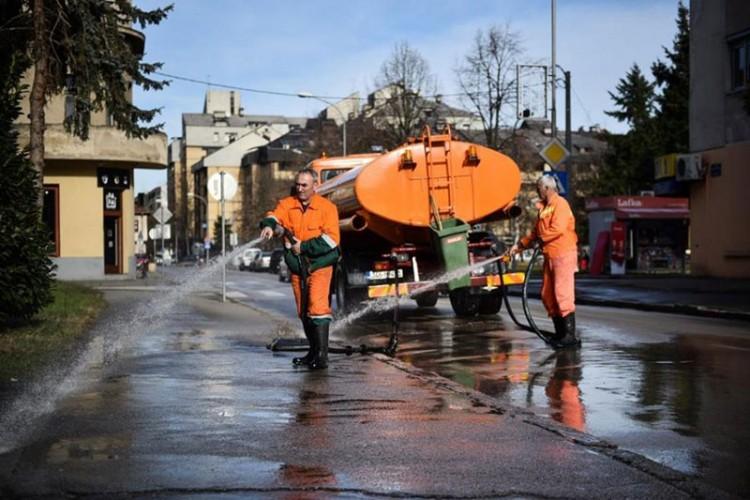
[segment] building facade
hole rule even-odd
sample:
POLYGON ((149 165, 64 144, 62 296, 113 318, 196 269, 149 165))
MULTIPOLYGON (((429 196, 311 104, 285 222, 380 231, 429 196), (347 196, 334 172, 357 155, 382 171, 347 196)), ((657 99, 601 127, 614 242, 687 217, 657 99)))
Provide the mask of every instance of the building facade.
POLYGON ((225 218, 231 225, 231 233, 240 234, 243 223, 242 192, 243 184, 240 180, 240 169, 243 157, 246 153, 264 145, 295 129, 305 125, 307 119, 268 115, 244 115, 239 92, 208 90, 205 97, 203 113, 183 113, 182 118, 182 137, 173 141, 170 147, 168 182, 170 193, 170 209, 175 215, 174 228, 174 242, 178 257, 199 253, 206 239, 214 240, 214 227, 220 213, 220 203, 210 196, 208 183, 213 174, 223 171, 237 182, 239 190, 233 198, 225 203, 225 218))
MULTIPOLYGON (((129 138, 113 125, 106 110, 92 114, 88 141, 83 141, 66 132, 63 124, 66 117, 66 95, 49 96, 45 112, 46 125, 45 136, 44 199, 43 218, 49 229, 52 246, 51 260, 57 265, 56 276, 63 280, 86 280, 135 277, 135 226, 133 178, 135 168, 160 169, 166 167, 166 135, 156 134, 142 140, 129 138)), ((29 142, 29 96, 22 101, 22 111, 17 121, 20 148, 26 147, 29 142)), ((128 28, 122 28, 123 35, 132 38, 133 44, 142 51, 146 40, 141 33, 128 28)), ((33 79, 33 68, 24 78, 29 87, 33 79)), ((132 101, 132 90, 127 97, 132 101)))
POLYGON ((744 188, 750 183, 750 51, 750 3, 745 0, 691 0, 690 5, 690 153, 696 155, 698 174, 690 184, 691 230, 691 270, 694 274, 727 277, 750 277, 750 232, 741 229, 748 227, 744 188))

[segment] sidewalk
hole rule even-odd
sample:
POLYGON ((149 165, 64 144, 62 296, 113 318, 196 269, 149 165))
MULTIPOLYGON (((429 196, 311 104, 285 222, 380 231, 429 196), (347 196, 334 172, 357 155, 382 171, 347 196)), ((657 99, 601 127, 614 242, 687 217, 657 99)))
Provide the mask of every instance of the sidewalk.
MULTIPOLYGON (((263 346, 278 333, 280 326, 264 313, 237 303, 221 304, 214 293, 196 295, 173 312, 168 325, 141 338, 137 345, 84 391, 73 392, 58 404, 54 415, 37 430, 31 443, 0 456, 0 496, 90 495, 96 498, 166 497, 301 498, 449 497, 454 498, 518 497, 567 498, 724 498, 724 493, 694 479, 545 418, 499 404, 496 400, 450 381, 383 356, 333 356, 328 371, 312 372, 291 367, 292 353, 272 353, 263 346)), ((113 295, 133 292, 109 291, 113 295)))

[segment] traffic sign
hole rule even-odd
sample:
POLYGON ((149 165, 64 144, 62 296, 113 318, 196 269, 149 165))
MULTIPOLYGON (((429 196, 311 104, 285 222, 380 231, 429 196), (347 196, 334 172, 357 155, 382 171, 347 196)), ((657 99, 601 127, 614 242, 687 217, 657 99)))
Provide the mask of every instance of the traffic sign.
MULTIPOLYGON (((209 193, 214 200, 219 201, 221 200, 221 182, 222 174, 217 172, 210 177, 208 181, 208 189, 209 193)), ((229 200, 233 198, 237 191, 238 186, 235 178, 230 174, 225 172, 223 176, 224 180, 224 199, 229 200)))
POLYGON ((171 212, 167 207, 162 206, 153 212, 152 216, 160 223, 165 223, 170 220, 173 214, 171 212))
POLYGON ((568 190, 568 179, 567 172, 563 171, 548 171, 543 174, 548 175, 553 177, 556 179, 559 190, 559 194, 563 196, 567 196, 568 190))
MULTIPOLYGON (((161 230, 162 226, 161 224, 155 226, 149 230, 148 235, 151 240, 158 240, 162 238, 161 230)), ((168 223, 163 225, 164 231, 164 239, 171 239, 171 227, 168 223)))
POLYGON ((543 147, 539 154, 553 169, 563 162, 570 154, 570 153, 557 138, 553 138, 543 147))

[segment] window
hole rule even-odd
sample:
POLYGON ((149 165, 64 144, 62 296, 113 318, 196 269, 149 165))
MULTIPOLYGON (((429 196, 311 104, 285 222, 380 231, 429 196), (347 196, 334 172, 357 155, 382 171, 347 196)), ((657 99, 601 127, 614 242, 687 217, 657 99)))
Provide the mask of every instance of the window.
POLYGON ((744 88, 750 84, 750 36, 745 36, 741 38, 730 42, 730 47, 731 67, 732 71, 731 78, 731 90, 744 88))
POLYGON ((50 247, 49 250, 50 255, 57 257, 60 255, 59 242, 59 185, 44 185, 44 191, 42 217, 43 222, 48 230, 50 247))

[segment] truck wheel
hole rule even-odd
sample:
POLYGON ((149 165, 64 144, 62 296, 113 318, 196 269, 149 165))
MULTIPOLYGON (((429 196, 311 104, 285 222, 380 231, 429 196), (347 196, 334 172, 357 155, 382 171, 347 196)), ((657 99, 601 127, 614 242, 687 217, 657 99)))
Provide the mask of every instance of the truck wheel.
POLYGON ((497 314, 500 310, 502 306, 502 301, 503 297, 502 293, 498 292, 492 292, 492 293, 480 296, 479 306, 478 310, 480 315, 493 315, 497 314))
POLYGON ((438 301, 439 295, 437 291, 430 291, 415 295, 415 301, 419 307, 434 307, 438 301))
POLYGON ((450 291, 449 296, 452 308, 457 316, 464 317, 471 317, 475 316, 479 313, 480 299, 480 295, 472 295, 469 288, 461 288, 450 291))

